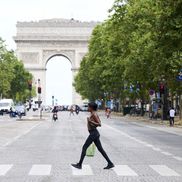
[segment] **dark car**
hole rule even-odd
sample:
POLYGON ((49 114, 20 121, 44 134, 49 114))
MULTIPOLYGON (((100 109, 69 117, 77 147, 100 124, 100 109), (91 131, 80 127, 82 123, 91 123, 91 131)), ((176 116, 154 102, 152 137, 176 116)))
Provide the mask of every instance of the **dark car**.
POLYGON ((16 114, 20 113, 24 116, 26 116, 26 107, 23 105, 17 105, 16 104, 15 109, 16 114))

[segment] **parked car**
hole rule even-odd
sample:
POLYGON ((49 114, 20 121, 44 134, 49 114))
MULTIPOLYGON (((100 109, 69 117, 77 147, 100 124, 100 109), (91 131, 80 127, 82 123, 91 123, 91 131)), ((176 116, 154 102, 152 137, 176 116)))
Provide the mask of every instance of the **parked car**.
POLYGON ((33 104, 32 109, 34 110, 32 111, 36 111, 40 108, 38 108, 38 104, 33 104))
POLYGON ((9 113, 12 108, 14 108, 14 103, 12 99, 4 99, 0 100, 0 109, 1 113, 4 112, 9 113))
POLYGON ((16 105, 15 107, 15 111, 17 115, 20 114, 24 116, 26 116, 26 107, 23 105, 16 105))
POLYGON ((3 115, 3 111, 0 111, 0 115, 3 115))
POLYGON ((81 111, 86 112, 88 111, 88 104, 85 104, 81 106, 80 109, 81 111))

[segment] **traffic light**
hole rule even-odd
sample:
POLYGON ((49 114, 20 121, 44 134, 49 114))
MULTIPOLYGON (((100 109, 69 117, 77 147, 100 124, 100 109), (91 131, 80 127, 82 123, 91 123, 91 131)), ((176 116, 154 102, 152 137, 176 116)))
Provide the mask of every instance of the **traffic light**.
POLYGON ((41 87, 38 87, 38 94, 41 94, 41 87))
POLYGON ((28 88, 31 92, 32 88, 32 80, 29 80, 28 83, 28 88))

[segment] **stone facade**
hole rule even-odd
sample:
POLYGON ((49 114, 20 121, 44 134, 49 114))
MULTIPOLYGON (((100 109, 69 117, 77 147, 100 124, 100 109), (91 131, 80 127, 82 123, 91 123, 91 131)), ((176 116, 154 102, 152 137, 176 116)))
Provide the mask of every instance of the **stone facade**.
MULTIPOLYGON (((17 33, 14 39, 16 43, 17 47, 17 54, 18 58, 24 62, 25 68, 33 74, 35 83, 39 79, 41 80, 42 92, 42 99, 45 103, 46 93, 46 64, 52 57, 61 55, 66 57, 71 62, 72 66, 73 80, 79 69, 81 60, 88 50, 88 41, 91 35, 93 29, 99 22, 82 22, 71 19, 72 20, 62 19, 51 19, 49 20, 43 20, 36 22, 17 22, 17 33)), ((73 89, 72 100, 73 104, 82 104, 82 100, 80 96, 76 93, 74 87, 73 89)))

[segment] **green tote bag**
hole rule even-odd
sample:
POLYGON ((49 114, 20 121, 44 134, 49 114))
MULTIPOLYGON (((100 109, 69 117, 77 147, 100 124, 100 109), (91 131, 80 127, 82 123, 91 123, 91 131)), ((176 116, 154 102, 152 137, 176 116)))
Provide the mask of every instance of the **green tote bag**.
POLYGON ((91 157, 93 157, 95 153, 95 148, 96 148, 94 143, 92 143, 88 148, 86 152, 86 156, 91 157))

